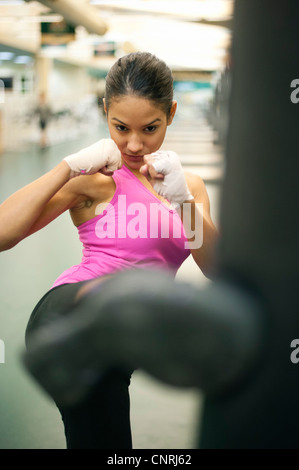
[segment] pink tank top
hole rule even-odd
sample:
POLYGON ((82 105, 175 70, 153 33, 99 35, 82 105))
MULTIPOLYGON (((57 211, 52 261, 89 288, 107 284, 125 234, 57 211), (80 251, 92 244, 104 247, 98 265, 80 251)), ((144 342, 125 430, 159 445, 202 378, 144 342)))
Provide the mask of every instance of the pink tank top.
POLYGON ((190 253, 182 222, 176 211, 162 202, 144 186, 141 182, 124 164, 121 169, 115 172, 113 176, 116 186, 115 194, 103 212, 98 205, 98 215, 78 227, 79 238, 83 246, 83 256, 80 264, 72 267, 61 274, 55 282, 53 287, 63 284, 87 280, 124 270, 137 268, 148 269, 160 269, 165 270, 175 275, 181 265, 190 253))

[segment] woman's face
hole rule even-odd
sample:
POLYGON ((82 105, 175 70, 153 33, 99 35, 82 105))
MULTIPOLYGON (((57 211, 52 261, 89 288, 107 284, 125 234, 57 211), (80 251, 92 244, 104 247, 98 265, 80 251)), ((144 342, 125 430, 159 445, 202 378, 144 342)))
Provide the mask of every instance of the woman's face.
POLYGON ((143 164, 143 159, 144 155, 150 154, 160 149, 165 137, 167 126, 171 124, 175 113, 177 104, 174 101, 171 112, 171 116, 168 120, 166 113, 152 101, 132 95, 125 95, 111 101, 107 115, 108 125, 111 137, 117 145, 122 155, 122 159, 126 166, 133 170, 138 170, 143 164))

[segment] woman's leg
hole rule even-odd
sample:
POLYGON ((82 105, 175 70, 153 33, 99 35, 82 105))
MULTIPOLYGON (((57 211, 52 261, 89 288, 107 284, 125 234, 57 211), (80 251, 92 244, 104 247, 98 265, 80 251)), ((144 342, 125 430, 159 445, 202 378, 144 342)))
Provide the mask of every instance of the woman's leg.
MULTIPOLYGON (((128 388, 132 371, 118 370, 112 370, 95 379, 89 394, 84 399, 72 406, 62 406, 57 404, 63 419, 67 444, 68 449, 104 449, 119 448, 128 449, 132 448, 130 421, 130 404, 128 388)), ((57 287, 45 295, 37 305, 30 318, 26 332, 26 347, 30 351, 31 337, 40 328, 44 329, 66 316, 70 317, 74 308, 78 302, 84 302, 83 296, 88 295, 89 285, 95 287, 93 282, 82 282, 74 284, 70 284, 57 287)), ((95 284, 101 284, 100 280, 95 284)), ((80 354, 80 350, 75 353, 80 354)))
POLYGON ((114 370, 107 373, 102 378, 92 389, 90 393, 83 401, 73 407, 57 406, 60 410, 64 424, 67 444, 67 449, 132 449, 132 443, 130 421, 130 402, 128 390, 131 374, 123 371, 114 370))

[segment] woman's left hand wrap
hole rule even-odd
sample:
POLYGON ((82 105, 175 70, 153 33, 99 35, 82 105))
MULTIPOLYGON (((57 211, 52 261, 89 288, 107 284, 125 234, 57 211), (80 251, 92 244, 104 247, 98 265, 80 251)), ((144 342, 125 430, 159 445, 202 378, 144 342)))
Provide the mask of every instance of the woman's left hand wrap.
POLYGON ((177 209, 186 201, 194 199, 188 188, 181 163, 178 155, 172 151, 159 151, 144 157, 145 165, 142 167, 141 172, 146 175, 146 172, 153 179, 152 183, 154 188, 157 193, 166 199, 177 209), (164 178, 157 179, 157 174, 163 174, 164 178), (152 166, 154 172, 150 170, 152 166))

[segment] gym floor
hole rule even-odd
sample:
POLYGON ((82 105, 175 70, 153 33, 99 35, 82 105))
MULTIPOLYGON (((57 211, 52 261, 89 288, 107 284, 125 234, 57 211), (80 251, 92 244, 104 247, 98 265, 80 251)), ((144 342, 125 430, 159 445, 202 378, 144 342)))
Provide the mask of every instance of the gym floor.
MULTIPOLYGON (((81 261, 81 246, 75 229, 66 213, 39 232, 27 239, 11 250, 1 253, 0 293, 1 305, 0 338, 5 346, 5 362, 0 364, 0 449, 65 449, 63 425, 55 406, 39 387, 27 374, 20 361, 20 355, 24 347, 24 333, 29 316, 36 303, 63 270, 81 261)), ((192 449, 195 445, 203 396, 197 390, 172 388, 139 371, 134 373, 130 389, 133 444, 135 449, 192 449)), ((38 140, 16 141, 14 148, 0 154, 0 202, 21 187, 30 182, 54 166, 65 156, 108 135, 104 122, 94 131, 51 143, 46 149, 40 150, 38 140)), ((219 222, 219 208, 224 164, 222 152, 213 142, 213 132, 202 117, 196 120, 180 119, 170 127, 164 147, 179 152, 184 167, 201 175, 205 181, 210 198, 212 218, 217 226, 219 222)), ((208 282, 189 256, 178 272, 177 278, 200 286, 208 282)))

